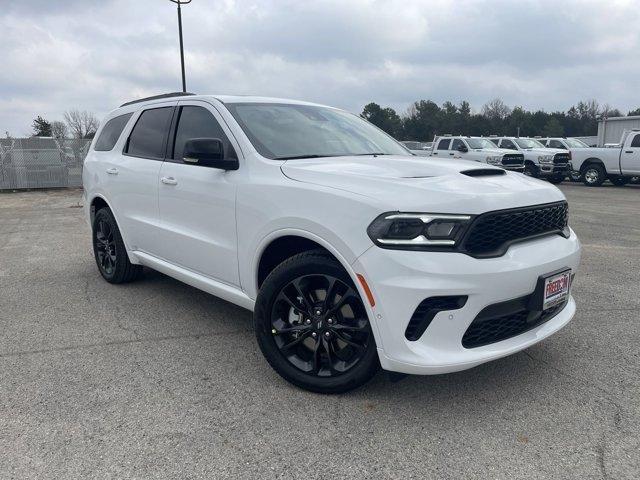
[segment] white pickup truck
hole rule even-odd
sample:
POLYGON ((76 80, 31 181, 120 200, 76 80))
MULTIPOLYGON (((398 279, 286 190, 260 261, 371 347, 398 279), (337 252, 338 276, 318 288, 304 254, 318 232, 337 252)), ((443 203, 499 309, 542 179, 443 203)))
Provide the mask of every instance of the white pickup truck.
POLYGON ((517 151, 524 155, 524 171, 525 175, 546 179, 552 183, 556 184, 562 182, 570 172, 570 166, 571 154, 563 150, 548 148, 537 140, 535 139, 519 137, 491 137, 490 140, 497 146, 501 148, 513 151, 517 151))
POLYGON ((501 167, 505 169, 520 172, 524 172, 524 155, 503 149, 498 148, 485 138, 477 137, 449 136, 435 138, 430 157, 435 157, 461 159, 481 162, 501 167))
POLYGON ((632 178, 640 175, 640 131, 634 130, 624 133, 619 145, 613 147, 597 148, 590 147, 576 139, 566 138, 549 138, 541 139, 541 142, 550 147, 563 149, 570 152, 573 169, 577 172, 586 186, 600 186, 607 178, 616 186, 622 186, 628 183, 632 178))
POLYGON ((429 156, 432 146, 432 142, 405 141, 400 141, 412 154, 419 156, 429 156))

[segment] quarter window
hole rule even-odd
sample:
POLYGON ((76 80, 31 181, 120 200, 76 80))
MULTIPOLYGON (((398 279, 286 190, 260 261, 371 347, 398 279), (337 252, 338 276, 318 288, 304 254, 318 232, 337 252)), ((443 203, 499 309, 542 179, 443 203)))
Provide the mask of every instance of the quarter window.
POLYGON ((129 137, 127 147, 125 153, 135 156, 154 159, 160 159, 164 158, 165 139, 172 113, 173 107, 162 107, 146 110, 142 113, 132 131, 129 137))
POLYGON ((640 147, 640 134, 636 134, 632 141, 631 146, 632 147, 640 147))
POLYGON ((188 140, 196 138, 216 138, 222 141, 226 158, 237 158, 235 152, 228 139, 215 117, 205 108, 198 106, 183 106, 181 109, 175 138, 172 158, 181 162, 183 158, 185 145, 188 140))
POLYGON ((451 139, 443 139, 439 142, 437 150, 448 150, 451 142, 451 139))
POLYGON ((133 113, 129 113, 127 114, 121 115, 111 119, 105 124, 95 144, 94 150, 99 151, 108 151, 112 150, 126 125, 133 113))

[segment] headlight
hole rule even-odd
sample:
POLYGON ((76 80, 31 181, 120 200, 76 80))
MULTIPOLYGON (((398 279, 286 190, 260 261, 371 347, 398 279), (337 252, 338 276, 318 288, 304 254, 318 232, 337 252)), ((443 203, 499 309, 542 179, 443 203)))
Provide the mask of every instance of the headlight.
POLYGON ((500 165, 502 162, 502 156, 489 156, 487 157, 486 158, 486 162, 493 165, 500 165))
POLYGON ((419 213, 410 213, 388 212, 377 217, 367 229, 367 233, 375 244, 383 248, 427 250, 435 249, 440 250, 455 247, 462 237, 468 226, 471 219, 470 215, 458 215, 419 213))
POLYGON ((553 160, 553 156, 547 155, 543 155, 538 157, 538 161, 541 163, 551 163, 553 160))

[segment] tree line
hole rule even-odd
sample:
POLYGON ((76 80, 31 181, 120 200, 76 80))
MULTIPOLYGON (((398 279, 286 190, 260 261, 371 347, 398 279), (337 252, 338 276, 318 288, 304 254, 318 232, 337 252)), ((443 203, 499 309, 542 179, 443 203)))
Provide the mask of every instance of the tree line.
POLYGON ((44 137, 52 137, 58 139, 68 138, 69 136, 80 139, 92 139, 97 131, 99 124, 97 117, 91 112, 73 109, 65 112, 63 116, 64 121, 57 120, 51 122, 38 115, 34 120, 32 125, 33 131, 33 136, 44 137))
MULTIPOLYGON (((601 105, 595 100, 581 101, 564 112, 528 111, 519 106, 511 108, 500 99, 496 98, 486 103, 479 112, 473 112, 468 101, 463 101, 456 105, 448 100, 440 106, 431 100, 421 100, 414 102, 404 114, 400 115, 392 108, 384 107, 372 102, 364 107, 361 116, 399 140, 431 141, 435 135, 444 134, 486 136, 492 135, 521 136, 552 136, 556 137, 571 136, 596 136, 598 117, 624 116, 619 110, 606 105, 601 105)), ((628 115, 640 115, 640 108, 628 112, 628 115)))

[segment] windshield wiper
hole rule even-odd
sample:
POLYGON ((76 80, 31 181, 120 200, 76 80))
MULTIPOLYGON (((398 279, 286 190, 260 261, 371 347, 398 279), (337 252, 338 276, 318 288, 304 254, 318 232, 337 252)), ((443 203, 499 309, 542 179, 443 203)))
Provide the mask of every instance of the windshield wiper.
POLYGON ((390 154, 379 152, 369 152, 371 153, 366 153, 354 154, 350 156, 365 156, 370 155, 377 156, 386 155, 390 155, 390 154))

